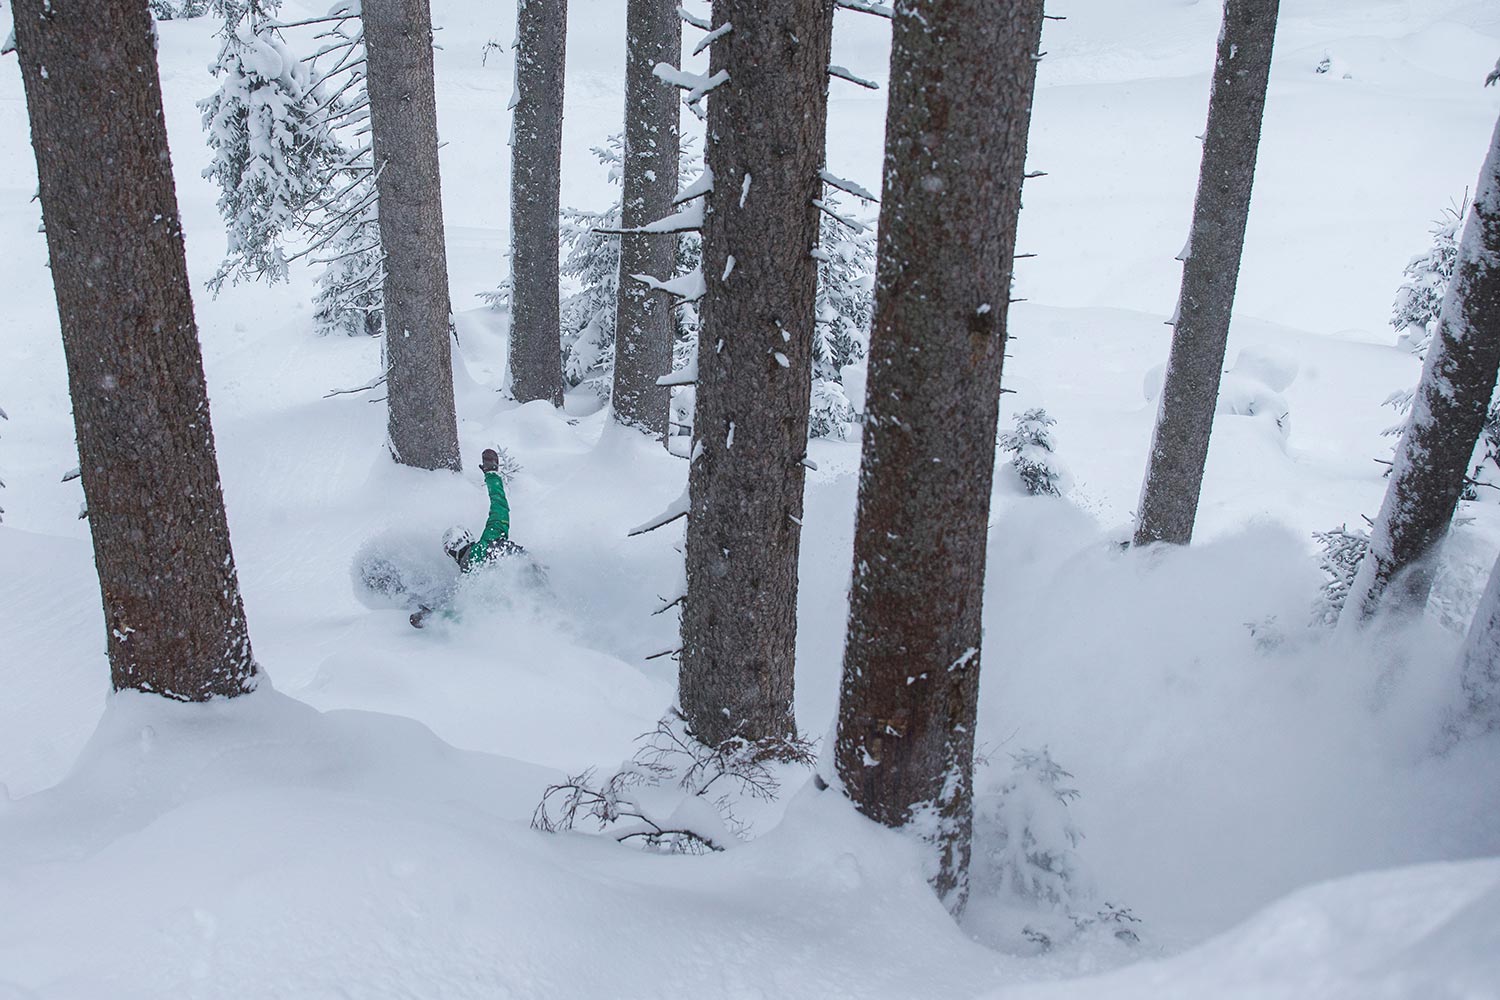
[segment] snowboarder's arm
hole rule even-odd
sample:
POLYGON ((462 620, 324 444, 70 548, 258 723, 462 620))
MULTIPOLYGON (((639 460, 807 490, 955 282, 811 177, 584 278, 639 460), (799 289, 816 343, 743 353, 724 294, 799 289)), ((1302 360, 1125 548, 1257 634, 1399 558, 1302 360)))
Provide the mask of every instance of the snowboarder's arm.
POLYGON ((486 552, 499 539, 508 537, 510 523, 508 502, 501 476, 495 472, 485 472, 485 478, 490 500, 489 514, 485 527, 477 545, 480 550, 486 552))

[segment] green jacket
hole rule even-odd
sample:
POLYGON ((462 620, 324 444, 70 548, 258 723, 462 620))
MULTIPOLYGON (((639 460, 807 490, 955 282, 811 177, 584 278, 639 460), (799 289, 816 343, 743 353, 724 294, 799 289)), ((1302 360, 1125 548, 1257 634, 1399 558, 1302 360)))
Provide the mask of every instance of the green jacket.
POLYGON ((485 479, 490 501, 489 515, 480 538, 470 546, 464 556, 463 572, 468 572, 482 565, 489 557, 499 541, 508 538, 510 523, 510 512, 502 478, 498 473, 486 472, 485 479))

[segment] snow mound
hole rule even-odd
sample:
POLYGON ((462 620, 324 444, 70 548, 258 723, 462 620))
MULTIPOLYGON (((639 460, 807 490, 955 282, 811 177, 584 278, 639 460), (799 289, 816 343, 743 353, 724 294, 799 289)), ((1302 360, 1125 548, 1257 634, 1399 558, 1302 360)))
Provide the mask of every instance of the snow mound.
POLYGON ((186 706, 135 694, 116 695, 73 773, 53 789, 0 807, 0 993, 44 1000, 87 998, 331 996, 575 998, 757 996, 773 990, 778 997, 975 995, 995 979, 998 962, 958 931, 927 887, 912 843, 863 819, 840 796, 804 788, 777 830, 733 853, 692 859, 651 855, 590 836, 545 835, 529 829, 530 811, 554 773, 514 761, 454 750, 414 722, 355 710, 321 713, 269 689, 228 702, 186 706))
POLYGON ((1284 352, 1262 347, 1247 347, 1241 349, 1229 373, 1245 379, 1257 381, 1273 392, 1285 392, 1295 380, 1300 369, 1297 360, 1284 352))
POLYGON ((1175 958, 1141 964, 1099 977, 995 991, 989 1000, 1059 1000, 1106 997, 1112 1000, 1197 1000, 1204 997, 1268 1000, 1317 997, 1321 1000, 1367 1000, 1371 998, 1479 998, 1500 996, 1500 858, 1463 863, 1433 864, 1362 875, 1305 888, 1270 906, 1227 933, 1175 958))

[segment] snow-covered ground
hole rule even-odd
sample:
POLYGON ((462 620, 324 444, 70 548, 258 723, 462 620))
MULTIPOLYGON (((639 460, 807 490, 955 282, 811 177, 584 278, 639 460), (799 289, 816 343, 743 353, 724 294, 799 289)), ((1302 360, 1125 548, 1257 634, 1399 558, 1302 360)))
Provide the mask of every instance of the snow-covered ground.
MULTIPOLYGON (((672 531, 624 537, 680 493, 686 464, 607 424, 575 399, 569 414, 503 401, 504 318, 477 307, 505 270, 509 53, 480 62, 483 41, 512 37, 511 3, 434 0, 449 254, 462 341, 455 373, 465 456, 498 442, 523 465, 511 488, 514 535, 548 566, 548 588, 495 592, 425 632, 357 598, 350 565, 365 545, 434 546, 446 526, 483 519, 479 478, 397 470, 383 457, 384 409, 359 395, 323 396, 370 379, 379 345, 310 336, 310 275, 283 286, 201 290, 224 247, 193 102, 211 90, 209 20, 161 25, 161 69, 231 527, 256 653, 272 685, 236 703, 191 707, 109 692, 98 594, 78 484, 58 481, 77 458, 15 57, 0 60, 0 382, 0 506, 0 997, 1252 997, 1500 997, 1500 739, 1433 752, 1458 686, 1452 665, 1461 623, 1500 544, 1500 512, 1483 502, 1452 540, 1437 615, 1405 632, 1351 639, 1308 628, 1320 580, 1310 534, 1375 513, 1393 413, 1379 402, 1419 372, 1384 322, 1401 269, 1441 208, 1473 184, 1500 101, 1479 85, 1500 51, 1500 9, 1488 0, 1285 0, 1226 381, 1227 411, 1215 427, 1196 545, 1182 552, 1120 553, 1150 439, 1152 369, 1163 362, 1191 205, 1219 5, 1208 0, 1054 0, 1039 81, 1025 206, 1018 291, 1005 411, 1046 406, 1074 484, 1065 502, 1025 499, 1008 472, 997 477, 986 606, 982 794, 1006 776, 1009 753, 1044 746, 1073 776, 1079 857, 1098 896, 1141 917, 1139 946, 1089 940, 1038 958, 997 950, 1003 908, 978 885, 968 921, 954 926, 927 889, 911 845, 807 785, 756 817, 753 839, 721 855, 663 858, 587 836, 546 836, 528 827, 544 786, 565 774, 620 762, 673 699, 673 664, 644 657, 674 644, 672 615, 650 616, 677 573, 672 531)), ((797 715, 809 735, 823 736, 835 711, 859 446, 816 441, 802 557, 797 715)), ((612 195, 588 149, 619 128, 624 0, 572 0, 563 201, 601 208, 612 195)), ((882 97, 834 81, 829 126, 831 169, 878 187, 882 97)), ((834 62, 882 80, 887 36, 880 21, 840 12, 834 62)))

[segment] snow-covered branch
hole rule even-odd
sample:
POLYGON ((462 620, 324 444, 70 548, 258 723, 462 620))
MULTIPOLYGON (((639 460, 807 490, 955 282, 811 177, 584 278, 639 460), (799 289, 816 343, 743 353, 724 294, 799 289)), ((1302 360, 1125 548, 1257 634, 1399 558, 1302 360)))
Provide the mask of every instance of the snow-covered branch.
POLYGON ((835 0, 836 7, 889 19, 893 18, 894 12, 892 6, 870 2, 866 0, 835 0))
POLYGON ((852 83, 865 89, 878 90, 879 86, 876 82, 859 76, 841 65, 831 64, 828 68, 829 75, 852 83))
POLYGON ((635 228, 595 228, 594 232, 604 235, 664 235, 700 231, 703 225, 705 211, 702 203, 698 202, 687 206, 672 215, 635 228))
POLYGON ((822 199, 813 199, 813 205, 839 223, 857 232, 865 232, 869 230, 869 225, 839 212, 822 199))
POLYGON ((835 175, 826 169, 821 169, 818 175, 824 183, 844 191, 867 202, 878 202, 878 198, 867 189, 855 182, 835 175))
POLYGON ((690 508, 690 501, 688 489, 684 487, 682 494, 675 500, 661 513, 628 532, 626 537, 633 537, 657 529, 678 519, 689 516, 690 508))
POLYGON ((701 300, 706 293, 706 283, 700 267, 668 280, 661 280, 646 274, 631 274, 632 278, 645 284, 654 290, 666 292, 678 298, 682 304, 701 300))

